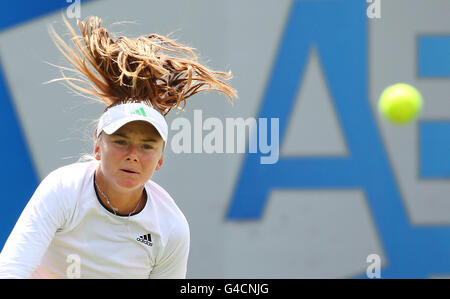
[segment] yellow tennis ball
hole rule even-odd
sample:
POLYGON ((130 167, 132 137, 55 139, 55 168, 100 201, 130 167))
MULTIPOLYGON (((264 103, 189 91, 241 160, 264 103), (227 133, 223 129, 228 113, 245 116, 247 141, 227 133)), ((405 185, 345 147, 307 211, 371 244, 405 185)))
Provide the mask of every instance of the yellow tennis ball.
POLYGON ((405 124, 410 122, 416 118, 421 112, 423 104, 422 96, 418 90, 412 86, 404 83, 397 83, 386 88, 382 93, 379 100, 378 107, 381 114, 394 124, 405 124))

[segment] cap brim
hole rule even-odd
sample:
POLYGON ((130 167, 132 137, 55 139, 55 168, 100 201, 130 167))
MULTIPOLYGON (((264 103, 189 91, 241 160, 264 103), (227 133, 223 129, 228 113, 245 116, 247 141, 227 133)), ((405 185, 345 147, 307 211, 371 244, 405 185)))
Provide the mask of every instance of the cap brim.
POLYGON ((150 124, 156 129, 163 140, 165 143, 167 140, 167 136, 158 125, 158 122, 155 120, 153 120, 147 116, 148 117, 145 117, 137 115, 133 115, 125 118, 123 118, 104 127, 103 126, 103 130, 106 134, 110 135, 117 131, 119 129, 126 124, 133 121, 142 121, 146 122, 150 124))

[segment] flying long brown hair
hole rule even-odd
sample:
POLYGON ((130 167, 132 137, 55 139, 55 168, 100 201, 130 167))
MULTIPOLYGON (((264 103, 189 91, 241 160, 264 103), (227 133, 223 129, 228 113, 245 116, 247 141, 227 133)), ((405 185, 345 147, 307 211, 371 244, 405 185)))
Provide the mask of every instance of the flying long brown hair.
POLYGON ((165 36, 153 34, 131 38, 121 36, 115 39, 111 37, 107 30, 101 26, 101 21, 99 17, 93 16, 82 21, 76 20, 82 34, 78 36, 68 21, 64 18, 64 22, 72 36, 73 47, 69 46, 51 27, 50 33, 58 49, 75 69, 74 71, 82 75, 83 78, 67 77, 61 69, 63 79, 72 87, 101 101, 109 107, 125 102, 146 102, 165 115, 174 107, 182 111, 186 105, 186 99, 202 91, 213 90, 224 93, 233 104, 233 97, 237 97, 237 93, 226 81, 231 78, 231 72, 221 72, 211 70, 199 63, 193 48, 181 44, 165 36))

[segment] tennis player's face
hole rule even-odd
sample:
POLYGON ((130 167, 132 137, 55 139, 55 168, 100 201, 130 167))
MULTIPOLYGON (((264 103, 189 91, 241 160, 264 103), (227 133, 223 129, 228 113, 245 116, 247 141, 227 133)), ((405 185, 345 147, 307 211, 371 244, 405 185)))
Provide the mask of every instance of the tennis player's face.
POLYGON ((127 124, 122 127, 113 134, 108 135, 103 132, 94 148, 94 154, 96 159, 100 161, 102 174, 109 181, 123 188, 132 189, 142 186, 151 178, 155 170, 159 170, 163 162, 163 141, 156 129, 151 125, 143 121, 135 121, 127 124))

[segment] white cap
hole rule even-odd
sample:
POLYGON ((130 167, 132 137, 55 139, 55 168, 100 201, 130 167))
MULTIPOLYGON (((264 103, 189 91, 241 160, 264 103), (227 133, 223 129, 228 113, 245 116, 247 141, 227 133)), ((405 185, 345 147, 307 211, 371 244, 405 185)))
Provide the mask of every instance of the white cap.
POLYGON ((155 127, 164 141, 165 142, 167 141, 168 131, 168 126, 166 120, 159 112, 149 105, 142 103, 123 103, 109 108, 100 118, 97 128, 97 138, 103 130, 108 135, 112 134, 124 125, 133 121, 146 121, 155 127))

